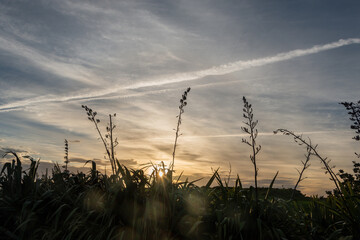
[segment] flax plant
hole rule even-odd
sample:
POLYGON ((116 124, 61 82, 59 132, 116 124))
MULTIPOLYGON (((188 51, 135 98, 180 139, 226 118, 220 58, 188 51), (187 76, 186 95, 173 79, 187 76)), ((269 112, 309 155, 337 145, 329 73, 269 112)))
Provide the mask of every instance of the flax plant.
POLYGON ((100 130, 98 124, 100 123, 100 119, 96 118, 97 114, 98 113, 94 111, 90 108, 85 105, 82 105, 82 108, 84 108, 87 114, 89 120, 94 123, 95 127, 102 142, 104 146, 106 153, 111 164, 112 170, 113 175, 116 174, 118 167, 116 163, 115 154, 114 148, 118 145, 117 139, 113 140, 113 131, 115 127, 112 122, 112 117, 116 117, 116 114, 112 115, 109 115, 109 120, 110 118, 109 126, 106 128, 107 132, 104 139, 103 135, 100 130), (110 143, 109 144, 107 140, 105 139, 109 139, 110 143))
POLYGON ((308 150, 309 153, 310 151, 312 156, 313 155, 317 157, 324 166, 325 171, 326 175, 328 172, 330 176, 330 178, 334 183, 338 191, 341 192, 339 184, 340 182, 337 176, 334 172, 333 170, 334 166, 330 166, 330 161, 331 160, 326 157, 322 157, 317 150, 317 145, 313 145, 310 138, 307 142, 302 135, 298 135, 293 132, 286 129, 277 129, 274 133, 274 134, 281 133, 284 135, 291 136, 293 137, 294 141, 300 145, 305 145, 308 150))
POLYGON ((307 154, 305 155, 306 159, 304 162, 303 160, 301 161, 303 168, 302 166, 302 170, 300 172, 297 168, 296 170, 298 171, 299 175, 299 177, 293 189, 293 190, 292 194, 290 198, 291 200, 293 199, 296 192, 297 186, 298 188, 299 183, 305 179, 307 178, 305 177, 303 177, 303 175, 305 171, 310 165, 309 163, 311 155, 311 151, 310 148, 307 148, 307 154))
POLYGON ((65 168, 65 172, 68 173, 68 169, 69 157, 69 148, 68 141, 66 138, 64 141, 65 145, 64 149, 65 153, 64 160, 65 166, 62 166, 65 168))
POLYGON ((355 215, 355 218, 351 209, 351 201, 348 202, 349 199, 347 199, 350 195, 346 190, 333 170, 334 166, 330 166, 330 160, 326 157, 322 157, 316 149, 318 145, 313 145, 310 138, 307 142, 301 135, 297 135, 293 132, 286 129, 277 129, 274 133, 276 134, 280 132, 285 135, 291 136, 295 139, 293 140, 300 145, 305 145, 308 150, 313 156, 317 157, 324 166, 325 174, 329 173, 330 177, 330 181, 331 179, 335 185, 336 189, 339 193, 342 204, 336 205, 339 206, 339 210, 348 216, 348 221, 352 223, 352 224, 356 224, 357 220, 355 215))
POLYGON ((170 174, 174 173, 173 172, 175 159, 175 155, 176 151, 177 143, 179 136, 181 136, 180 131, 180 126, 182 122, 182 115, 184 112, 184 108, 187 104, 187 96, 191 89, 189 86, 184 92, 180 100, 179 110, 179 114, 176 117, 178 118, 176 130, 175 128, 175 138, 173 150, 172 157, 172 162, 170 166, 170 174))
MULTIPOLYGON (((118 144, 118 142, 117 138, 114 138, 113 131, 116 127, 117 126, 113 124, 113 117, 116 117, 116 113, 112 115, 110 113, 109 116, 109 123, 107 127, 106 128, 107 133, 105 136, 110 142, 108 145, 109 150, 111 155, 111 159, 113 159, 114 164, 115 162, 115 149, 118 144)), ((116 170, 116 164, 115 166, 115 172, 116 170)))
POLYGON ((245 133, 249 134, 249 139, 242 138, 242 142, 250 146, 252 150, 252 154, 250 154, 250 159, 254 167, 254 176, 255 190, 255 194, 256 202, 258 202, 258 185, 257 181, 258 171, 256 160, 256 155, 260 152, 261 148, 261 145, 256 144, 256 140, 258 133, 258 129, 257 131, 256 127, 258 123, 258 120, 254 120, 252 105, 251 104, 250 105, 244 95, 243 100, 244 105, 243 112, 243 117, 247 120, 243 122, 246 126, 247 127, 241 127, 241 128, 245 133))

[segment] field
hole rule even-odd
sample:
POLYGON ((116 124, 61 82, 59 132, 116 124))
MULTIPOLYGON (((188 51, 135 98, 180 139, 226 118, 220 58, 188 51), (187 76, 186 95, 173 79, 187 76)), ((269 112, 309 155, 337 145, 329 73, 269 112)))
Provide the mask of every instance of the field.
MULTIPOLYGON (((0 239, 160 239, 326 239, 360 239, 360 164, 354 161, 354 174, 346 173, 341 170, 337 173, 329 165, 328 160, 319 153, 315 145, 292 132, 285 129, 275 131, 291 137, 298 143, 306 147, 308 153, 294 189, 272 189, 277 173, 267 188, 258 188, 256 158, 262 147, 256 144, 257 131, 252 106, 244 97, 244 125, 242 129, 250 137, 243 139, 243 143, 248 145, 251 153, 250 159, 254 167, 254 187, 243 188, 239 175, 235 182, 231 183, 216 170, 205 186, 197 186, 195 182, 173 176, 177 142, 180 135, 180 126, 190 88, 184 92, 180 101, 179 112, 174 145, 172 162, 168 168, 163 164, 149 166, 154 170, 148 176, 143 169, 129 169, 116 158, 114 150, 117 144, 116 138, 112 135, 113 126, 111 114, 109 125, 104 136, 100 130, 96 112, 83 105, 89 119, 94 125, 106 150, 107 156, 113 169, 111 175, 99 172, 95 162, 89 162, 89 171, 74 173, 68 171, 67 166, 71 163, 68 158, 68 142, 65 140, 65 166, 55 164, 51 172, 41 176, 37 173, 39 161, 28 156, 20 157, 14 152, 9 152, 13 160, 1 166, 0 185, 0 239), (308 168, 310 157, 320 160, 334 185, 334 190, 328 193, 328 197, 305 197, 296 189, 303 179, 303 173, 308 168), (30 163, 30 167, 25 169, 22 165, 25 161, 30 163)), ((342 103, 349 112, 353 125, 350 127, 359 133, 359 103, 342 103)), ((359 140, 358 134, 354 139, 359 140)))

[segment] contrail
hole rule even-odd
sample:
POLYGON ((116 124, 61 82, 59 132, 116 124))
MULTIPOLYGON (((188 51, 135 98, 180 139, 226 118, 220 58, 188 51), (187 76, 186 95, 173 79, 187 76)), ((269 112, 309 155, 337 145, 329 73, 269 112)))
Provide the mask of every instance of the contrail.
POLYGON ((360 44, 360 38, 351 38, 349 39, 341 39, 335 42, 330 43, 323 45, 316 45, 310 48, 306 49, 298 49, 268 57, 251 60, 242 61, 238 61, 218 66, 203 70, 184 73, 180 73, 173 75, 165 76, 160 79, 158 77, 156 81, 147 81, 141 82, 125 87, 125 89, 136 89, 145 87, 158 86, 166 84, 175 83, 200 79, 208 76, 212 76, 223 75, 250 68, 255 67, 263 66, 269 64, 283 61, 291 59, 298 57, 309 55, 332 49, 338 48, 344 46, 355 44, 360 44))
MULTIPOLYGON (((353 44, 360 44, 360 38, 352 38, 348 39, 341 39, 335 42, 322 45, 316 45, 307 49, 298 49, 282 53, 272 56, 250 60, 241 61, 237 61, 218 66, 215 66, 207 69, 196 71, 163 76, 157 77, 156 79, 152 78, 141 82, 126 86, 118 86, 86 93, 69 96, 58 96, 35 98, 14 102, 0 106, 0 112, 10 111, 37 103, 54 102, 63 102, 84 100, 99 99, 104 96, 126 90, 133 90, 148 87, 160 86, 173 83, 177 83, 196 80, 209 76, 216 76, 223 75, 255 67, 263 66, 269 64, 288 60, 299 57, 313 54, 353 44)), ((143 96, 142 92, 137 94, 127 94, 131 96, 143 96)), ((163 90, 159 90, 160 93, 163 90)), ((127 95, 123 95, 125 98, 127 95)))
MULTIPOLYGON (((178 87, 176 88, 169 88, 157 90, 148 91, 144 92, 132 93, 121 95, 120 94, 114 95, 109 95, 111 94, 110 90, 104 90, 100 92, 97 92, 97 95, 91 95, 91 93, 75 95, 71 96, 58 97, 49 95, 44 97, 40 97, 24 100, 19 101, 0 106, 0 112, 9 112, 23 109, 24 107, 38 103, 53 102, 65 102, 88 101, 102 100, 119 99, 124 99, 138 97, 146 96, 147 95, 165 93, 175 91, 183 90, 183 87, 178 87)), ((199 88, 219 85, 223 85, 241 82, 245 80, 241 79, 239 80, 226 81, 222 81, 207 83, 203 83, 190 86, 193 88, 199 88)), ((261 77, 257 78, 247 79, 248 80, 261 80, 268 79, 268 77, 261 77)))
MULTIPOLYGON (((77 99, 72 100, 74 101, 79 101, 84 100, 91 101, 96 100, 123 99, 136 97, 140 97, 153 94, 157 94, 170 92, 183 90, 185 88, 181 87, 176 87, 178 88, 169 88, 157 90, 148 91, 144 92, 134 93, 122 95, 117 95, 103 96, 87 98, 77 99)), ((224 85, 236 83, 245 81, 243 80, 245 79, 241 79, 239 80, 226 81, 222 81, 207 83, 202 83, 194 85, 191 86, 192 89, 199 88, 207 87, 211 86, 224 85)), ((268 77, 257 77, 259 78, 246 79, 247 80, 253 80, 251 81, 260 80, 266 80, 270 78, 268 77)))

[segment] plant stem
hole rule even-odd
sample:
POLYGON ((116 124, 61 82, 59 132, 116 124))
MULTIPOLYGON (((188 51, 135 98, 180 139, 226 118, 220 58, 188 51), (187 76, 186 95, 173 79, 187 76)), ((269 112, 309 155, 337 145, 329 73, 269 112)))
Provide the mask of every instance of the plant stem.
POLYGON ((302 137, 286 129, 276 129, 278 130, 274 131, 275 134, 279 132, 283 133, 285 135, 291 135, 297 143, 301 145, 303 144, 308 147, 308 151, 312 152, 312 155, 316 156, 323 164, 326 170, 330 175, 331 179, 334 183, 336 187, 348 213, 351 219, 351 221, 355 221, 352 213, 344 197, 344 195, 339 186, 340 182, 336 175, 329 165, 327 161, 326 162, 327 158, 323 158, 317 151, 316 149, 317 145, 313 146, 310 140, 310 143, 306 142, 302 137))
POLYGON ((252 155, 250 155, 250 159, 253 164, 254 168, 254 176, 255 190, 255 194, 256 202, 258 202, 258 186, 257 182, 258 170, 256 162, 256 156, 259 152, 261 148, 261 145, 256 146, 256 138, 258 134, 258 132, 256 128, 258 121, 253 119, 253 110, 251 104, 247 101, 245 97, 243 97, 244 106, 243 111, 244 112, 243 117, 248 120, 244 123, 249 127, 241 127, 241 128, 245 133, 249 134, 250 142, 244 138, 241 140, 252 148, 252 155))
POLYGON ((110 130, 110 134, 109 134, 110 139, 110 143, 111 157, 111 161, 114 168, 115 173, 116 171, 115 156, 114 150, 113 133, 113 131, 112 116, 113 115, 109 114, 110 130))
POLYGON ((184 92, 181 99, 180 98, 179 113, 178 117, 177 126, 175 132, 175 140, 173 150, 172 158, 172 162, 170 168, 170 176, 172 177, 174 166, 175 156, 177 144, 178 138, 180 136, 179 131, 180 131, 180 127, 182 120, 182 115, 184 112, 184 108, 187 104, 187 96, 191 89, 189 86, 184 92))
POLYGON ((171 171, 173 171, 174 166, 175 156, 177 144, 177 139, 178 141, 180 127, 181 121, 182 109, 180 109, 179 112, 177 126, 175 136, 175 140, 173 150, 172 158, 171 171))
MULTIPOLYGON (((253 157, 254 173, 255 189, 256 201, 258 201, 258 188, 257 179, 258 171, 256 161, 256 154, 255 143, 256 145, 254 134, 253 128, 249 128, 251 129, 251 135, 252 145, 253 157)), ((250 121, 250 126, 252 123, 252 121, 250 121)))
POLYGON ((97 122, 94 119, 93 121, 94 123, 97 131, 104 145, 105 149, 110 161, 112 169, 113 174, 115 174, 114 164, 112 160, 110 152, 108 148, 106 140, 104 139, 99 129, 97 122))
POLYGON ((308 154, 304 156, 306 156, 306 159, 304 163, 303 161, 303 167, 301 172, 299 172, 299 177, 294 187, 290 200, 292 200, 294 197, 297 187, 302 180, 304 180, 304 178, 302 178, 304 172, 310 165, 308 163, 310 159, 311 153, 311 151, 308 151, 308 154))

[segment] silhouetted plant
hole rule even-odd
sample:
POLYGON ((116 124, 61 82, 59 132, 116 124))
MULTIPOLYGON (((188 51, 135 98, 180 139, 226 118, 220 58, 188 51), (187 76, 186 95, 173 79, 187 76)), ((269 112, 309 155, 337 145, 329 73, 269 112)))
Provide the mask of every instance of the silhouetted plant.
MULTIPOLYGON (((353 173, 355 174, 348 173, 346 172, 342 169, 339 170, 338 175, 342 181, 343 185, 346 187, 350 187, 354 194, 359 195, 360 195, 360 163, 353 161, 353 173)), ((331 192, 327 192, 330 194, 331 194, 331 192)), ((336 194, 335 190, 334 193, 336 194)))
MULTIPOLYGON (((345 109, 349 111, 348 113, 350 116, 350 118, 349 118, 352 122, 350 128, 355 130, 356 135, 352 138, 356 140, 356 141, 360 141, 360 101, 356 102, 358 103, 348 102, 341 102, 340 104, 344 105, 345 109)), ((360 154, 358 153, 354 153, 356 154, 358 158, 360 158, 360 154)))
POLYGON ((331 166, 329 165, 331 160, 326 157, 323 157, 318 153, 317 148, 318 145, 313 145, 310 138, 309 137, 308 141, 304 140, 303 136, 302 135, 298 135, 293 132, 286 129, 277 129, 274 133, 274 134, 281 133, 288 136, 292 136, 295 142, 299 144, 299 145, 303 145, 307 147, 307 152, 308 152, 312 153, 310 154, 317 157, 323 165, 325 170, 325 174, 329 173, 330 177, 330 178, 334 183, 337 189, 341 192, 339 184, 339 180, 333 170, 332 169, 336 166, 331 166))
POLYGON ((112 117, 113 117, 117 116, 115 115, 117 114, 109 115, 109 119, 110 119, 109 125, 106 129, 107 133, 104 138, 99 128, 98 123, 100 123, 100 119, 96 118, 97 114, 98 113, 94 111, 90 108, 85 105, 82 105, 82 108, 84 108, 87 114, 89 120, 94 123, 96 129, 100 137, 100 138, 104 145, 106 153, 111 164, 112 169, 112 173, 115 174, 117 171, 117 167, 115 156, 115 152, 114 148, 118 145, 117 139, 113 140, 113 130, 115 127, 112 122, 112 117), (109 144, 107 140, 105 139, 109 139, 110 143, 109 144))
MULTIPOLYGON (((341 204, 338 204, 339 208, 335 209, 341 212, 346 215, 347 220, 352 224, 359 224, 358 220, 355 219, 351 205, 352 205, 352 202, 348 201, 349 195, 351 195, 344 187, 341 183, 337 176, 332 169, 336 167, 329 165, 330 161, 327 157, 323 157, 318 153, 317 149, 316 149, 318 145, 313 145, 310 138, 307 141, 303 139, 302 135, 298 135, 286 129, 278 129, 273 133, 277 134, 279 132, 285 135, 291 136, 295 139, 293 140, 300 145, 305 145, 308 152, 311 152, 311 154, 319 159, 324 166, 325 174, 329 173, 330 177, 330 181, 331 179, 335 185, 336 189, 340 196, 341 204)), ((340 200, 335 200, 338 201, 340 200)))
MULTIPOLYGON (((116 137, 114 140, 113 131, 116 127, 117 126, 113 124, 113 122, 112 118, 117 116, 115 112, 113 115, 109 114, 109 122, 107 127, 106 128, 107 134, 104 136, 109 140, 109 144, 108 146, 110 150, 111 157, 115 162, 115 148, 117 147, 118 143, 118 141, 116 137)), ((115 169, 116 171, 116 166, 115 169)))
POLYGON ((65 145, 64 149, 65 153, 64 160, 65 166, 62 166, 65 168, 65 172, 68 173, 68 169, 69 157, 69 150, 68 141, 66 138, 64 141, 65 145))
POLYGON ((306 159, 305 161, 301 160, 301 162, 303 166, 301 171, 300 172, 297 168, 296 170, 298 171, 299 175, 299 177, 295 185, 290 199, 293 199, 295 195, 297 187, 298 187, 299 183, 305 179, 307 177, 302 177, 304 173, 304 172, 310 165, 309 163, 311 155, 311 149, 307 147, 307 154, 305 155, 306 159))
MULTIPOLYGON (((350 187, 352 191, 356 194, 360 194, 360 164, 353 160, 353 164, 354 168, 353 169, 354 175, 351 174, 344 171, 344 170, 340 169, 338 173, 339 176, 342 180, 343 185, 346 187, 350 187)), ((348 102, 341 102, 338 104, 342 104, 348 111, 349 116, 350 114, 350 118, 349 119, 353 122, 350 126, 350 128, 355 130, 356 135, 352 138, 355 140, 360 142, 360 101, 356 102, 358 103, 348 102)), ((360 158, 360 154, 355 152, 355 155, 359 158, 360 158)), ((338 194, 339 193, 335 190, 334 189, 334 194, 338 194)), ((330 190, 326 193, 331 194, 330 190)))
POLYGON ((241 127, 241 128, 245 133, 249 134, 249 140, 242 138, 242 142, 250 146, 252 150, 252 154, 250 155, 250 159, 253 164, 254 168, 254 173, 255 193, 256 201, 258 201, 258 186, 257 182, 258 170, 256 161, 256 157, 258 153, 259 153, 261 149, 261 145, 257 145, 256 140, 256 139, 258 135, 258 130, 256 129, 257 123, 258 125, 258 120, 254 120, 253 115, 253 111, 252 106, 246 99, 244 95, 243 100, 244 105, 243 112, 243 117, 247 120, 243 122, 246 126, 247 127, 241 127))
POLYGON ((172 158, 172 162, 170 166, 170 174, 174 173, 173 172, 175 159, 175 156, 177 144, 178 139, 181 134, 179 134, 180 132, 180 126, 182 122, 182 115, 184 112, 184 108, 187 104, 187 96, 191 89, 189 86, 184 92, 180 100, 179 110, 179 114, 176 117, 178 118, 176 130, 175 128, 175 140, 173 150, 172 158))

